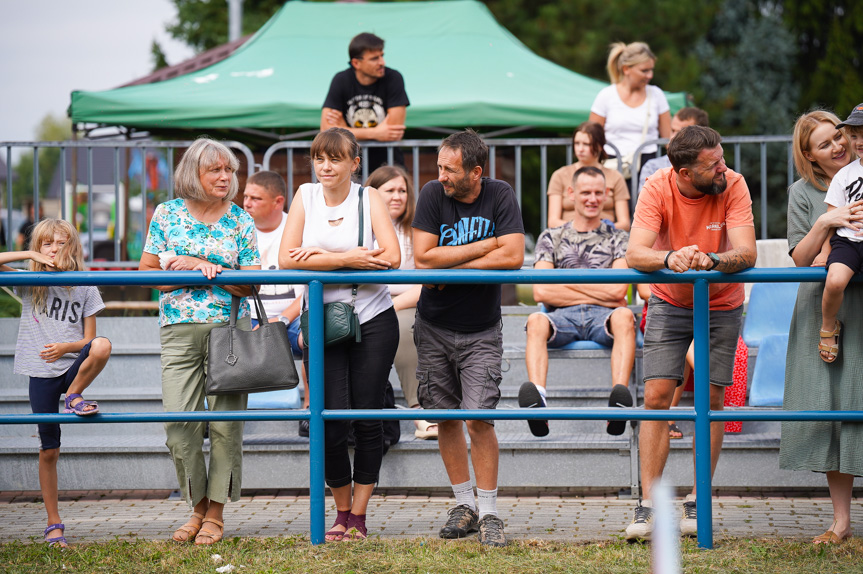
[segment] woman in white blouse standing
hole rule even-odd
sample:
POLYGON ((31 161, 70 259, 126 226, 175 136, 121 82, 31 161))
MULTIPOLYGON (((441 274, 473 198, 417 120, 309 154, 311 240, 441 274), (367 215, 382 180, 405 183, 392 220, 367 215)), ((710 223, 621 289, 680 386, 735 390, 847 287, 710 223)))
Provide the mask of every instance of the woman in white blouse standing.
POLYGON ((635 151, 644 141, 670 137, 671 115, 669 105, 662 90, 649 84, 653 77, 656 57, 645 42, 635 42, 630 44, 616 43, 611 45, 607 66, 612 85, 600 90, 592 105, 589 119, 604 126, 607 141, 617 147, 623 162, 631 165, 632 173, 636 174, 644 162, 655 157, 657 150, 655 145, 643 149, 640 158, 632 158, 635 151))
MULTIPOLYGON (((312 164, 319 183, 301 185, 291 205, 280 248, 279 261, 280 268, 322 271, 353 269, 370 271, 399 268, 401 258, 398 240, 385 205, 375 188, 363 188, 351 180, 360 165, 359 147, 352 133, 344 128, 332 128, 315 136, 311 149, 312 164)), ((324 408, 329 409, 383 409, 384 391, 399 341, 398 321, 388 289, 383 284, 325 285, 323 295, 324 303, 339 301, 354 304, 360 322, 361 338, 326 346, 324 369, 324 408)), ((380 420, 353 420, 355 440, 353 465, 349 455, 347 439, 351 421, 327 420, 325 424, 325 479, 334 497, 338 514, 335 523, 325 537, 327 541, 366 539, 366 508, 378 479, 383 455, 382 425, 380 420)), ((304 362, 308 370, 308 341, 304 353, 304 362)))

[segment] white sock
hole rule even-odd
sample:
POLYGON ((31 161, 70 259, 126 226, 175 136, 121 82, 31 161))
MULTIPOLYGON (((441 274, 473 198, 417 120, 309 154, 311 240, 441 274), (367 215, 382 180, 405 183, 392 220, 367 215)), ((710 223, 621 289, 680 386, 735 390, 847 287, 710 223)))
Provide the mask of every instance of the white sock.
POLYGON ((546 388, 542 386, 535 384, 536 387, 543 399, 546 399, 546 388))
POLYGON ((476 503, 474 497, 473 488, 471 482, 468 481, 463 483, 452 485, 452 487, 456 500, 457 505, 463 505, 468 507, 475 511, 476 511, 476 503))
POLYGON ((477 488, 478 513, 481 518, 487 515, 492 515, 497 516, 498 514, 496 506, 497 495, 498 489, 490 490, 484 490, 477 488))

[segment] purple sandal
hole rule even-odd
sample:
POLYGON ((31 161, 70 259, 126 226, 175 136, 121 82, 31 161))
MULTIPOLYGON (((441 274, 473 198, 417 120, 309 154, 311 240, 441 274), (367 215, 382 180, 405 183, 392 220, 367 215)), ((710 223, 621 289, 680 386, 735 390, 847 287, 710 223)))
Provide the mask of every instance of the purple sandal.
POLYGON ((61 532, 65 532, 65 526, 61 522, 56 524, 50 525, 43 531, 43 536, 49 548, 56 546, 63 548, 63 545, 69 544, 63 535, 56 537, 51 538, 47 538, 48 534, 53 530, 59 529, 61 532))
POLYGON ((69 414, 73 413, 80 416, 85 416, 95 414, 99 412, 99 408, 97 402, 93 401, 87 401, 83 399, 82 395, 75 393, 71 394, 67 394, 65 398, 65 408, 64 413, 69 414), (81 398, 81 400, 73 406, 71 403, 76 398, 81 398), (94 408, 88 410, 89 405, 94 408))
POLYGON ((367 538, 367 528, 365 523, 366 515, 358 515, 350 514, 347 521, 347 529, 342 540, 346 541, 363 540, 367 538))
POLYGON ((347 527, 350 511, 337 511, 337 517, 331 529, 325 533, 325 541, 330 542, 336 542, 341 541, 344 537, 346 531, 337 530, 333 529, 337 526, 344 526, 347 530, 347 527))

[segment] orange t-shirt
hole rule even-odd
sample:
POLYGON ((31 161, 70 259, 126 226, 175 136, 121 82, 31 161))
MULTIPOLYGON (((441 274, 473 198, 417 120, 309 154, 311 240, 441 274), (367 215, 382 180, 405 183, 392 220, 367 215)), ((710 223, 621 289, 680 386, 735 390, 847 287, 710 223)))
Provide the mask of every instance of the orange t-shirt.
MULTIPOLYGON (((721 253, 731 249, 726 229, 746 226, 754 228, 750 194, 743 176, 731 170, 726 171, 727 187, 724 193, 717 195, 705 195, 697 199, 689 199, 680 193, 673 168, 667 168, 659 171, 648 179, 639 197, 634 216, 633 226, 649 230, 658 234, 653 248, 657 250, 675 250, 690 245, 698 245, 699 251, 721 253)), ((739 307, 744 302, 744 289, 742 283, 720 284, 711 283, 709 287, 710 310, 729 310, 739 307)), ((671 304, 686 308, 693 308, 693 289, 691 284, 651 284, 653 294, 671 304)))

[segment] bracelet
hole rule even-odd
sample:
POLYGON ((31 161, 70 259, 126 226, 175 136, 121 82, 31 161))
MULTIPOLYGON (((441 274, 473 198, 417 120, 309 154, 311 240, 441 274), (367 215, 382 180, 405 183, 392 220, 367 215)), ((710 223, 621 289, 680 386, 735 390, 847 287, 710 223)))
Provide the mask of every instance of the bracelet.
POLYGON ((665 257, 664 262, 664 266, 666 269, 670 269, 668 263, 668 261, 670 257, 676 251, 672 250, 670 251, 669 251, 665 257))

